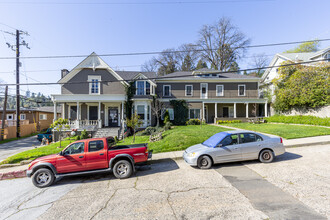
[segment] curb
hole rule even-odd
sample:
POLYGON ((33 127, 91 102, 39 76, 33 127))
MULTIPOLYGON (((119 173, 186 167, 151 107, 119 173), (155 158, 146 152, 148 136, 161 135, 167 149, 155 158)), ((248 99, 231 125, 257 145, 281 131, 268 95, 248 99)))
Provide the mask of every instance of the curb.
POLYGON ((4 173, 0 173, 0 180, 5 180, 9 179, 20 178, 27 177, 26 174, 26 170, 21 170, 19 171, 15 171, 4 173))
POLYGON ((313 145, 323 145, 330 144, 330 141, 321 141, 321 142, 305 143, 297 144, 287 145, 289 146, 284 145, 285 148, 289 148, 302 147, 313 145))

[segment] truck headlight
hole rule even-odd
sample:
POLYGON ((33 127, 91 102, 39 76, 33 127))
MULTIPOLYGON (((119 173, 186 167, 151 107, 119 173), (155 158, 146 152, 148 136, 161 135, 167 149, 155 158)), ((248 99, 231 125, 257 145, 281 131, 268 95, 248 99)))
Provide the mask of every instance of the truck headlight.
POLYGON ((190 152, 192 153, 188 153, 187 156, 188 157, 194 157, 195 156, 195 152, 190 152))

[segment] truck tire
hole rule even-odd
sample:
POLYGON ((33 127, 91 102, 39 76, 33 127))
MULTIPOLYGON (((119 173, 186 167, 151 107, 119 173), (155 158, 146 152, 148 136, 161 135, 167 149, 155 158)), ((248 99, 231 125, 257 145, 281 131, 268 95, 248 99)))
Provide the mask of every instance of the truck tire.
POLYGON ((114 174, 116 178, 123 179, 128 178, 132 175, 133 169, 133 168, 130 162, 126 160, 121 160, 117 162, 116 162, 113 169, 113 174, 114 174))
POLYGON ((50 186, 54 181, 55 179, 55 177, 52 171, 46 168, 40 168, 42 169, 38 169, 32 176, 32 181, 35 186, 39 188, 42 188, 50 186))

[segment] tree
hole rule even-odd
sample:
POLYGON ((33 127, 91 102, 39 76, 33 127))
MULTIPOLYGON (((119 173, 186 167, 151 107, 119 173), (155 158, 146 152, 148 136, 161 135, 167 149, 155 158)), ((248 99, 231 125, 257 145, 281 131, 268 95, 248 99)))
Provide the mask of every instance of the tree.
POLYGON ((229 69, 227 70, 230 71, 235 71, 239 72, 239 68, 240 69, 237 63, 235 62, 236 61, 232 62, 229 69))
POLYGON ((157 57, 159 58, 153 58, 155 63, 159 66, 158 71, 157 71, 159 75, 165 75, 171 73, 172 73, 178 70, 178 58, 174 49, 166 49, 157 57))
POLYGON ((147 61, 142 65, 141 70, 144 72, 153 72, 157 71, 157 63, 153 57, 151 60, 147 61))
POLYGON ((214 69, 222 71, 228 70, 232 65, 233 62, 237 61, 240 57, 244 55, 246 48, 250 43, 250 41, 237 27, 233 25, 230 19, 225 17, 223 17, 213 25, 204 25, 199 32, 199 38, 198 45, 200 50, 202 50, 201 53, 202 58, 208 62, 214 69))
POLYGON ((285 51, 285 53, 294 53, 311 52, 316 52, 319 48, 320 42, 317 40, 313 40, 315 41, 306 42, 302 43, 296 47, 290 50, 285 51))
MULTIPOLYGON (((254 68, 262 68, 266 67, 269 63, 269 60, 267 56, 263 53, 261 54, 254 54, 252 57, 252 63, 249 64, 254 68)), ((255 73, 257 77, 261 77, 265 71, 264 69, 258 69, 258 70, 251 72, 250 73, 250 74, 255 73)))
POLYGON ((153 98, 153 100, 151 104, 151 109, 157 120, 156 128, 157 127, 159 127, 159 123, 162 111, 162 110, 164 107, 164 103, 160 101, 157 95, 154 95, 153 98))
POLYGON ((207 64, 206 63, 206 62, 201 59, 200 59, 197 64, 196 69, 196 70, 206 68, 208 68, 207 64))
POLYGON ((141 121, 139 116, 135 113, 131 118, 132 119, 128 119, 127 117, 126 121, 127 127, 131 127, 133 130, 133 144, 135 141, 135 135, 136 129, 140 127, 142 125, 142 121, 141 121))
POLYGON ((198 53, 196 50, 196 45, 190 44, 182 44, 178 49, 177 55, 176 56, 179 64, 181 64, 181 68, 178 70, 185 71, 191 71, 195 70, 196 60, 197 62, 198 57, 198 53))
POLYGON ((65 130, 70 129, 70 126, 68 124, 68 119, 59 118, 59 119, 54 122, 52 123, 54 124, 51 124, 50 128, 59 132, 60 146, 58 147, 61 147, 62 133, 65 130))

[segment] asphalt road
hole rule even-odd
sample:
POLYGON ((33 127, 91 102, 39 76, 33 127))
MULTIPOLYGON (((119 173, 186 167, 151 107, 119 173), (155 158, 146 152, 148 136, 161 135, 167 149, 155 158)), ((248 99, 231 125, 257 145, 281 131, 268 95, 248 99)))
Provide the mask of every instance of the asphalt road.
POLYGON ((1 144, 0 145, 0 162, 10 156, 17 153, 34 148, 34 146, 40 146, 40 142, 37 140, 36 136, 33 136, 13 141, 7 143, 1 144))
MULTIPOLYGON (((245 165, 241 163, 232 163, 224 165, 218 165, 209 170, 200 170, 189 166, 182 160, 163 160, 155 161, 149 165, 138 168, 138 172, 131 178, 123 180, 115 179, 112 174, 87 175, 77 177, 63 178, 50 187, 43 189, 34 188, 29 178, 0 181, 0 219, 61 219, 268 219, 325 219, 330 216, 326 213, 329 203, 328 195, 321 192, 312 192, 326 197, 324 201, 317 200, 318 208, 313 207, 311 203, 296 196, 299 186, 293 194, 286 189, 290 187, 297 187, 296 184, 288 183, 283 186, 279 185, 270 178, 257 173, 273 168, 277 175, 276 179, 285 178, 278 175, 284 166, 290 166, 291 170, 298 169, 309 171, 313 151, 319 154, 315 147, 288 149, 289 153, 279 157, 275 163, 264 164, 254 161, 245 165)), ((330 179, 329 163, 321 172, 323 179, 310 185, 304 183, 303 194, 309 194, 311 188, 326 189, 330 179)), ((299 175, 304 172, 290 173, 293 183, 301 181, 304 177, 299 175)), ((323 151, 324 157, 328 158, 330 154, 329 145, 316 148, 323 151)))

